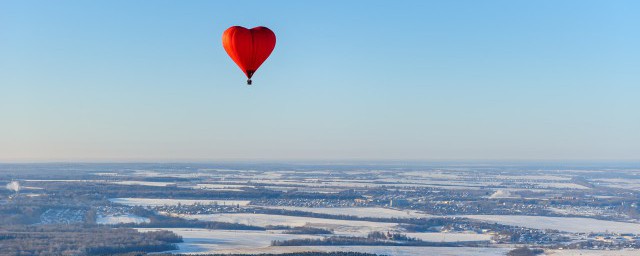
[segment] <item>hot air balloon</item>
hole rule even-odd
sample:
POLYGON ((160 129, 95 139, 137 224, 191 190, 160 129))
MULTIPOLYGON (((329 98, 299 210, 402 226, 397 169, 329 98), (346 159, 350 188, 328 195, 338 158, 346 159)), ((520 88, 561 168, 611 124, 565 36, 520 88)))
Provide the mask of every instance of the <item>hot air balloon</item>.
POLYGON ((240 68, 246 75, 248 79, 247 82, 248 86, 252 84, 251 78, 264 61, 269 57, 275 47, 276 41, 275 35, 270 29, 261 26, 249 29, 239 26, 233 26, 224 31, 222 38, 222 43, 225 50, 231 58, 240 68))

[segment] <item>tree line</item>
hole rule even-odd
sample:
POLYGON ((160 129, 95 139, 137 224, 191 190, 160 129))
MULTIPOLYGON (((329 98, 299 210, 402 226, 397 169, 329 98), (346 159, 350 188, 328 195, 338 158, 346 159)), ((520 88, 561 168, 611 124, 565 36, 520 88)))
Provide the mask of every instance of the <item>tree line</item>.
POLYGON ((126 228, 113 228, 95 225, 41 225, 37 226, 27 225, 0 226, 0 247, 3 255, 98 255, 122 253, 135 251, 156 252, 178 249, 175 244, 183 241, 181 237, 169 231, 138 232, 137 230, 126 228))

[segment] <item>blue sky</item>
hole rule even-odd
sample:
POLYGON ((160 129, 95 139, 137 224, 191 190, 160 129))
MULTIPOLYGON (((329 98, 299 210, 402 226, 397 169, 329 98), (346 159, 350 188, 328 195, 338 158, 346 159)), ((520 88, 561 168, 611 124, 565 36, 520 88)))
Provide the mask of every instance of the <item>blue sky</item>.
POLYGON ((640 160, 640 1, 205 1, 0 1, 0 161, 160 161, 352 159, 365 160, 540 160, 640 160), (228 26, 269 26, 279 39, 272 55, 255 74, 253 87, 246 87, 245 78, 221 47, 221 34, 228 26))

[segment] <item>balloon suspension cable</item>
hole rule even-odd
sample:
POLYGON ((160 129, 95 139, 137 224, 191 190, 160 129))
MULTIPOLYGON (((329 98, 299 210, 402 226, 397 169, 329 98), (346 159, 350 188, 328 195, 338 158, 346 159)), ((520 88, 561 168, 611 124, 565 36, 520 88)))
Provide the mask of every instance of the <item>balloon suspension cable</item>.
POLYGON ((247 85, 252 85, 252 80, 250 79, 247 80, 247 85))

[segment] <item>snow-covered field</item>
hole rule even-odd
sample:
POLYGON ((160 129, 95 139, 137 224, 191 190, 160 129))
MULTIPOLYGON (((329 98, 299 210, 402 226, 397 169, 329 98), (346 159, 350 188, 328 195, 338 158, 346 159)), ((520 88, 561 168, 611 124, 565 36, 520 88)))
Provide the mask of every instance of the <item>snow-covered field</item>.
POLYGON ((133 176, 142 177, 159 177, 188 178, 209 177, 214 175, 207 173, 198 172, 188 173, 172 173, 160 172, 145 170, 136 170, 138 171, 134 171, 131 175, 133 176))
POLYGON ((529 216, 511 215, 465 215, 461 216, 469 218, 509 225, 520 226, 538 229, 554 229, 564 231, 580 233, 597 232, 605 232, 605 231, 621 233, 632 233, 636 234, 640 233, 640 224, 636 223, 632 223, 600 220, 589 218, 561 217, 529 216))
POLYGON ((551 182, 553 183, 537 183, 537 186, 543 188, 551 188, 570 189, 589 189, 588 187, 573 183, 555 183, 551 182))
MULTIPOLYGON (((229 252, 242 252, 248 250, 254 250, 269 247, 272 240, 284 240, 310 238, 320 238, 320 236, 283 234, 279 233, 264 231, 247 231, 225 230, 193 229, 175 228, 162 228, 161 230, 169 230, 183 237, 184 242, 179 244, 179 250, 169 251, 173 253, 187 253, 191 254, 204 253, 217 253, 222 250, 229 252)), ((154 228, 152 229, 137 229, 142 232, 158 230, 154 228)))
POLYGON ((134 223, 138 224, 141 223, 146 223, 150 222, 150 218, 141 217, 136 215, 130 214, 126 214, 128 215, 111 215, 105 216, 99 215, 96 220, 97 225, 98 224, 103 224, 108 225, 124 223, 134 223))
POLYGON ((163 182, 143 181, 114 181, 110 183, 122 185, 134 185, 153 186, 160 186, 160 187, 164 186, 175 185, 175 183, 169 182, 163 182))
POLYGON ((145 206, 143 207, 151 206, 174 205, 182 204, 183 205, 206 204, 232 205, 237 205, 244 206, 248 205, 251 201, 243 200, 201 200, 179 199, 164 199, 142 198, 113 198, 108 200, 112 202, 131 206, 145 206))
POLYGON ((593 180, 599 182, 599 183, 609 187, 626 189, 635 190, 640 190, 640 179, 628 179, 610 178, 606 179, 605 178, 601 179, 595 179, 593 180))
MULTIPOLYGON (((306 238, 319 238, 322 236, 281 234, 281 233, 265 231, 241 231, 175 228, 162 228, 162 230, 169 230, 183 237, 184 242, 179 244, 179 250, 169 252, 174 253, 199 254, 212 253, 276 253, 299 252, 313 251, 322 252, 345 251, 374 253, 384 255, 402 256, 417 255, 442 256, 452 256, 456 255, 463 256, 488 256, 505 255, 511 248, 482 248, 460 247, 427 247, 373 246, 288 246, 278 247, 270 246, 271 240, 284 240, 306 238)), ((137 229, 143 232, 161 229, 153 229, 137 229)))
POLYGON ((337 208, 317 208, 301 207, 279 206, 268 206, 263 208, 279 209, 310 212, 316 213, 338 215, 347 215, 361 217, 386 218, 423 218, 434 217, 431 215, 413 210, 398 210, 379 207, 359 207, 337 208))
POLYGON ((295 227, 304 226, 309 226, 335 230, 335 234, 341 235, 362 236, 366 236, 369 232, 376 231, 388 231, 397 229, 397 224, 393 223, 386 223, 363 221, 340 220, 304 217, 263 214, 254 214, 240 213, 234 214, 230 213, 228 214, 209 214, 193 215, 181 214, 176 216, 189 219, 197 219, 205 221, 214 221, 236 223, 264 227, 270 225, 282 225, 295 227))
POLYGON ((538 175, 494 175, 493 178, 503 180, 539 180, 558 181, 566 181, 571 180, 571 179, 570 175, 569 177, 554 175, 545 174, 542 174, 538 175))
POLYGON ((489 248, 467 247, 420 247, 398 246, 283 246, 279 247, 273 246, 257 249, 241 249, 216 251, 216 253, 221 253, 225 254, 234 253, 270 253, 277 254, 284 253, 307 252, 311 251, 316 252, 334 252, 338 251, 359 252, 393 256, 414 256, 418 255, 431 256, 498 256, 505 255, 512 248, 489 248))

